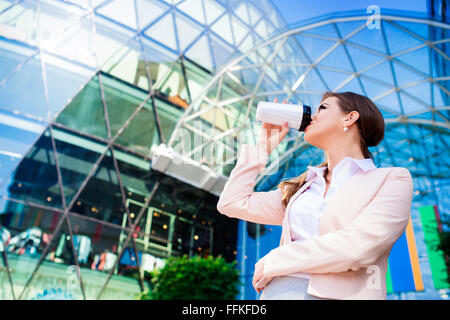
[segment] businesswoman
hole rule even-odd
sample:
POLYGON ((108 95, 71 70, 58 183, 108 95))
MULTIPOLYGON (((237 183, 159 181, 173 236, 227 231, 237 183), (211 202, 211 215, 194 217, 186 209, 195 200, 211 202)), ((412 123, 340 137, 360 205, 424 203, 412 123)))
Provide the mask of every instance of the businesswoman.
POLYGON ((282 232, 279 246, 273 249, 255 264, 253 284, 261 299, 386 299, 386 282, 387 260, 392 246, 405 230, 409 220, 413 189, 412 176, 405 167, 376 167, 368 147, 378 145, 384 138, 384 120, 381 113, 371 100, 364 96, 349 92, 340 93, 324 92, 320 105, 309 126, 305 129, 304 138, 309 144, 324 150, 326 161, 316 166, 308 166, 307 170, 298 176, 280 183, 275 191, 263 192, 253 192, 257 176, 264 168, 271 152, 288 133, 287 122, 280 126, 263 123, 258 145, 242 144, 236 167, 232 171, 217 204, 218 211, 227 216, 261 224, 282 225, 282 232))

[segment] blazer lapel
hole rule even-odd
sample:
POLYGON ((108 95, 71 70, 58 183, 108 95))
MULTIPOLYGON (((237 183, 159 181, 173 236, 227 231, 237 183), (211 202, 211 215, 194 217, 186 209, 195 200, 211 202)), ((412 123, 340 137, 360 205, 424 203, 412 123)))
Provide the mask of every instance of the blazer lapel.
POLYGON ((325 227, 330 223, 330 219, 335 215, 340 215, 341 220, 352 216, 370 201, 387 175, 383 174, 369 174, 374 172, 381 173, 380 167, 366 172, 363 171, 359 171, 349 178, 349 180, 333 194, 323 209, 319 225, 318 235, 322 235, 326 232, 325 227))

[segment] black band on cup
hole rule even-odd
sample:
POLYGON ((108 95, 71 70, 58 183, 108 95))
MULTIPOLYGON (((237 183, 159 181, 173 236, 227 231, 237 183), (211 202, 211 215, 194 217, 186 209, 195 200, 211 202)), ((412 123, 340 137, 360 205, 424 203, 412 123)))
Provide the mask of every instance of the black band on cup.
POLYGON ((299 129, 297 130, 300 131, 304 131, 306 128, 311 122, 311 107, 306 105, 303 105, 303 110, 302 121, 299 129))

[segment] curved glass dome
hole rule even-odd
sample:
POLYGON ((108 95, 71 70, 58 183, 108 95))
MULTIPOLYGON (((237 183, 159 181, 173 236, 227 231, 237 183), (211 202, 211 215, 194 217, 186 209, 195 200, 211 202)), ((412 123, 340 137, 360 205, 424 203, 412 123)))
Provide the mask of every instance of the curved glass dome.
MULTIPOLYGON (((158 126, 160 142, 169 138, 173 126, 193 99, 211 79, 215 72, 233 57, 252 47, 286 24, 270 1, 160 0, 116 0, 24 1, 0 0, 0 123, 4 143, 0 151, 0 161, 2 165, 0 185, 5 181, 33 144, 51 123, 86 133, 108 140, 104 113, 98 110, 104 102, 112 115, 120 114, 110 119, 113 136, 133 116, 136 108, 152 109, 152 98, 163 100, 167 105, 166 118, 160 114, 161 122, 158 126), (89 112, 97 116, 86 120, 89 112), (21 135, 21 142, 17 144, 17 135, 21 135)), ((138 132, 133 127, 134 136, 147 134, 148 141, 130 141, 131 137, 118 137, 119 144, 138 153, 140 157, 148 157, 154 134, 138 132)), ((143 121, 156 121, 148 116, 140 112, 138 117, 143 121)))
MULTIPOLYGON (((314 112, 324 91, 351 91, 366 95, 374 101, 383 114, 386 124, 385 137, 381 144, 370 150, 378 167, 395 166, 408 167, 415 180, 415 200, 437 199, 449 203, 443 189, 449 180, 449 164, 448 149, 450 128, 449 99, 449 24, 411 16, 406 12, 380 15, 378 21, 369 21, 367 13, 351 12, 346 14, 309 21, 300 25, 289 27, 230 62, 220 71, 188 108, 173 134, 169 145, 176 149, 182 136, 189 134, 202 136, 203 144, 194 146, 198 150, 209 148, 216 150, 214 158, 203 158, 203 162, 226 176, 233 167, 237 156, 237 148, 242 142, 255 143, 261 126, 255 119, 256 104, 260 101, 272 101, 276 96, 279 100, 286 99, 294 103, 312 105, 314 112), (213 125, 205 129, 200 127, 206 118, 213 125)), ((309 165, 317 165, 325 158, 321 151, 305 142, 302 134, 292 129, 288 135, 271 155, 269 165, 259 177, 259 189, 266 190, 273 188, 281 179, 299 175, 309 165)), ((195 148, 188 155, 195 159, 195 148)), ((441 204, 444 211, 446 206, 441 204)))

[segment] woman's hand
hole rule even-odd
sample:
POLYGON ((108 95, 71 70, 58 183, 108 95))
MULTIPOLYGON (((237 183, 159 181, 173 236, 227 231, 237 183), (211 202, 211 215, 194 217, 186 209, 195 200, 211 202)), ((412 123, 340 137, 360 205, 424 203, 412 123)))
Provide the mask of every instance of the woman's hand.
POLYGON ((255 265, 255 269, 253 278, 252 283, 253 286, 258 293, 262 292, 261 291, 261 288, 256 286, 261 279, 262 281, 263 277, 264 263, 261 258, 255 265))
MULTIPOLYGON (((285 137, 289 131, 289 129, 287 121, 284 121, 282 126, 263 122, 261 129, 259 141, 258 146, 264 150, 266 150, 269 155, 285 137)), ((273 102, 279 102, 276 97, 273 102)), ((287 103, 284 99, 282 103, 287 103)))
POLYGON ((261 290, 274 278, 272 277, 264 277, 264 265, 266 256, 262 257, 255 265, 255 269, 253 278, 252 282, 253 286, 257 292, 257 293, 261 293, 261 290))

